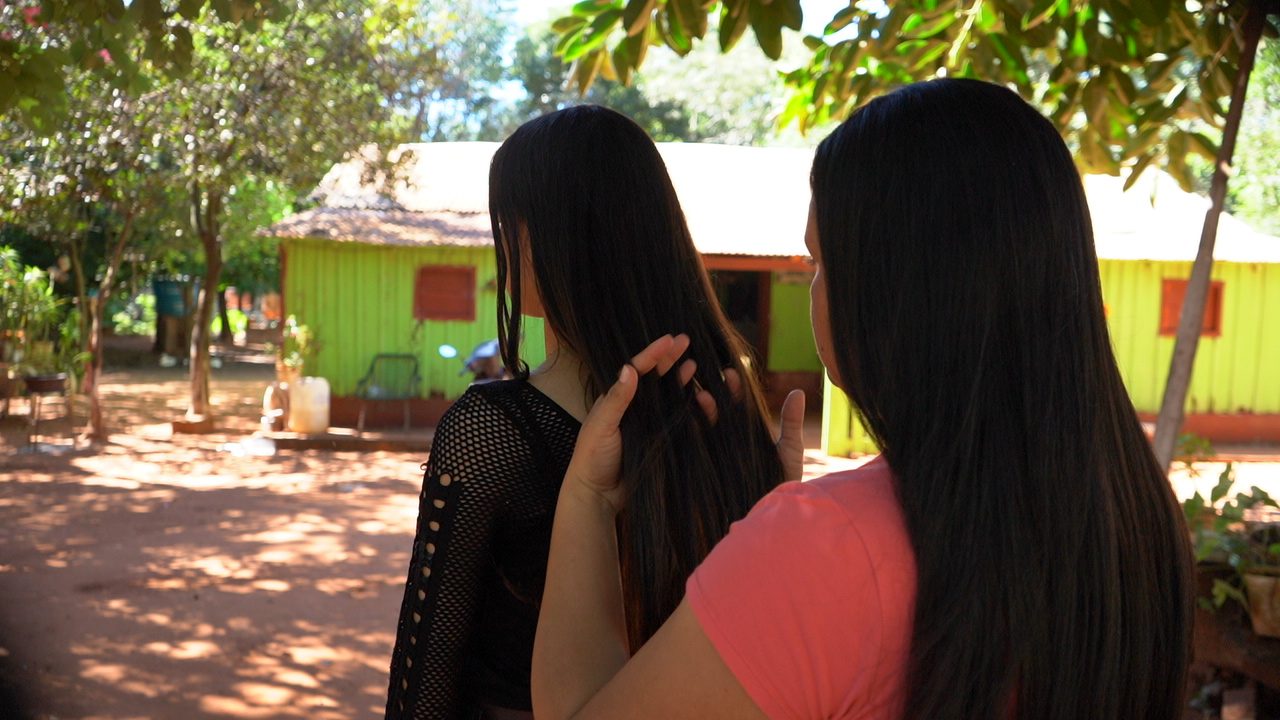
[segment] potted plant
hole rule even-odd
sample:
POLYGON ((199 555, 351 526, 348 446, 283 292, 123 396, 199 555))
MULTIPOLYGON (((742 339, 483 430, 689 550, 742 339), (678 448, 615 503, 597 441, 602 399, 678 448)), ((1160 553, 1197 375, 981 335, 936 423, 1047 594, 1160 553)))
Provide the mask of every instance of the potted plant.
POLYGON ((1253 629, 1256 634, 1280 639, 1280 522, 1270 522, 1254 528, 1247 535, 1249 554, 1248 561, 1241 573, 1253 629))
POLYGON ((7 416, 8 399, 17 394, 18 384, 12 372, 12 366, 18 345, 17 341, 20 322, 20 301, 23 295, 22 276, 22 269, 15 249, 0 246, 0 401, 7 416))
POLYGON ((1233 466, 1228 463, 1206 501, 1198 492, 1183 503, 1197 563, 1211 570, 1216 569, 1210 597, 1200 599, 1202 607, 1219 609, 1229 601, 1235 601, 1249 611, 1255 634, 1280 638, 1280 523, 1265 521, 1265 512, 1280 510, 1280 503, 1256 485, 1247 491, 1234 491, 1235 475, 1233 466))
POLYGON ((306 325, 298 323, 296 316, 291 315, 286 318, 283 334, 282 344, 279 350, 277 360, 277 376, 279 381, 292 384, 305 374, 309 364, 313 362, 319 349, 319 344, 313 331, 306 325))
POLYGON ((23 274, 23 284, 21 298, 20 329, 22 344, 19 366, 23 369, 24 379, 28 392, 45 393, 60 392, 65 389, 67 374, 63 371, 57 339, 61 336, 63 301, 54 294, 52 284, 44 272, 36 268, 27 268, 23 274))

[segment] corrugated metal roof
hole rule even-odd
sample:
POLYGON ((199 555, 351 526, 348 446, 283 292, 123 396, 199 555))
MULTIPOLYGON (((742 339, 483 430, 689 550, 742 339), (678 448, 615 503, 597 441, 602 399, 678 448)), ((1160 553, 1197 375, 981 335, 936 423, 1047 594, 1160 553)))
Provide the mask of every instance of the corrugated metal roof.
MULTIPOLYGON (((1102 175, 1085 176, 1084 184, 1093 220, 1097 255, 1103 259, 1189 262, 1195 259, 1206 213, 1210 206, 1209 198, 1182 190, 1171 176, 1159 171, 1147 171, 1128 192, 1123 191, 1125 178, 1102 175)), ((1217 261, 1249 263, 1280 263, 1280 239, 1258 232, 1242 221, 1224 212, 1219 219, 1214 256, 1217 261)))
POLYGON ((282 238, 312 238, 377 245, 398 246, 493 246, 489 213, 467 213, 445 212, 423 213, 398 210, 386 210, 320 207, 295 214, 272 226, 268 231, 270 235, 282 238))
MULTIPOLYGON (((396 148, 387 159, 398 167, 393 184, 373 170, 367 153, 334 166, 312 194, 324 207, 288 219, 266 230, 267 234, 283 237, 314 237, 392 245, 492 245, 488 213, 488 170, 497 142, 411 143, 396 148)), ((809 197, 810 149, 760 148, 691 143, 657 143, 678 194, 697 248, 704 254, 767 257, 806 257, 803 235, 809 197)), ((1193 261, 1209 199, 1181 191, 1169 176, 1149 170, 1129 192, 1122 192, 1123 179, 1106 176, 1086 176, 1085 186, 1093 217, 1098 255, 1103 259, 1193 261)), ((1280 240, 1257 232, 1224 212, 1220 222, 1215 259, 1238 262, 1280 262, 1280 240)))
MULTIPOLYGON (((316 237, 360 241, 360 222, 369 222, 368 242, 383 244, 412 244, 416 233, 421 233, 419 245, 477 244, 469 235, 452 244, 441 238, 428 218, 473 213, 484 214, 486 242, 492 244, 488 222, 488 171, 497 143, 465 142, 457 143, 416 143, 399 146, 387 159, 399 166, 390 184, 384 175, 370 171, 370 159, 363 156, 333 166, 311 196, 322 203, 322 210, 338 210, 342 213, 307 211, 305 220, 294 222, 292 217, 266 230, 267 234, 283 237, 316 237)), ((803 236, 808 200, 808 175, 812 152, 804 149, 766 149, 690 143, 658 143, 679 197, 696 245, 701 253, 769 257, 807 256, 803 236)))

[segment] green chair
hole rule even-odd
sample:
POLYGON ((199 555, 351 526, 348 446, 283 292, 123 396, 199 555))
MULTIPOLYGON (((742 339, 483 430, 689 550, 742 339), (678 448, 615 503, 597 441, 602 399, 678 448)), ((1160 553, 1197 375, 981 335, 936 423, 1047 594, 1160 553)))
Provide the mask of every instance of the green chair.
POLYGON ((357 429, 361 434, 364 429, 367 402, 371 401, 401 400, 403 404, 404 429, 408 430, 410 426, 410 400, 418 396, 421 382, 418 357, 411 354, 378 354, 372 360, 368 370, 357 386, 356 395, 361 400, 357 429))

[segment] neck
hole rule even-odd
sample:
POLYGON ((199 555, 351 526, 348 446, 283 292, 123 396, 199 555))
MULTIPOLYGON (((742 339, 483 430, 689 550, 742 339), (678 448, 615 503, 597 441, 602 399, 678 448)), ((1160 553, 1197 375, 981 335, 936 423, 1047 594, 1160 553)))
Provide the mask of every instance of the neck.
POLYGON ((546 361, 531 372, 530 382, 581 422, 589 409, 586 400, 586 373, 583 363, 576 353, 561 344, 549 325, 545 331, 546 361))

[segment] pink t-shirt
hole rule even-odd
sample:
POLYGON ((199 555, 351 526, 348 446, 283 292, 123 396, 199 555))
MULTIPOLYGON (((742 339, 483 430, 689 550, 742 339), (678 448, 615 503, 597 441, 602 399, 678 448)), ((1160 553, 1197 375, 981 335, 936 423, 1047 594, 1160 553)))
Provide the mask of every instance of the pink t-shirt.
POLYGON ((686 597, 702 628, 739 683, 769 718, 885 720, 900 717, 904 698, 904 677, 910 644, 916 583, 915 561, 887 462, 879 458, 862 467, 801 483, 786 483, 762 499, 746 518, 736 523, 689 579, 686 597))

